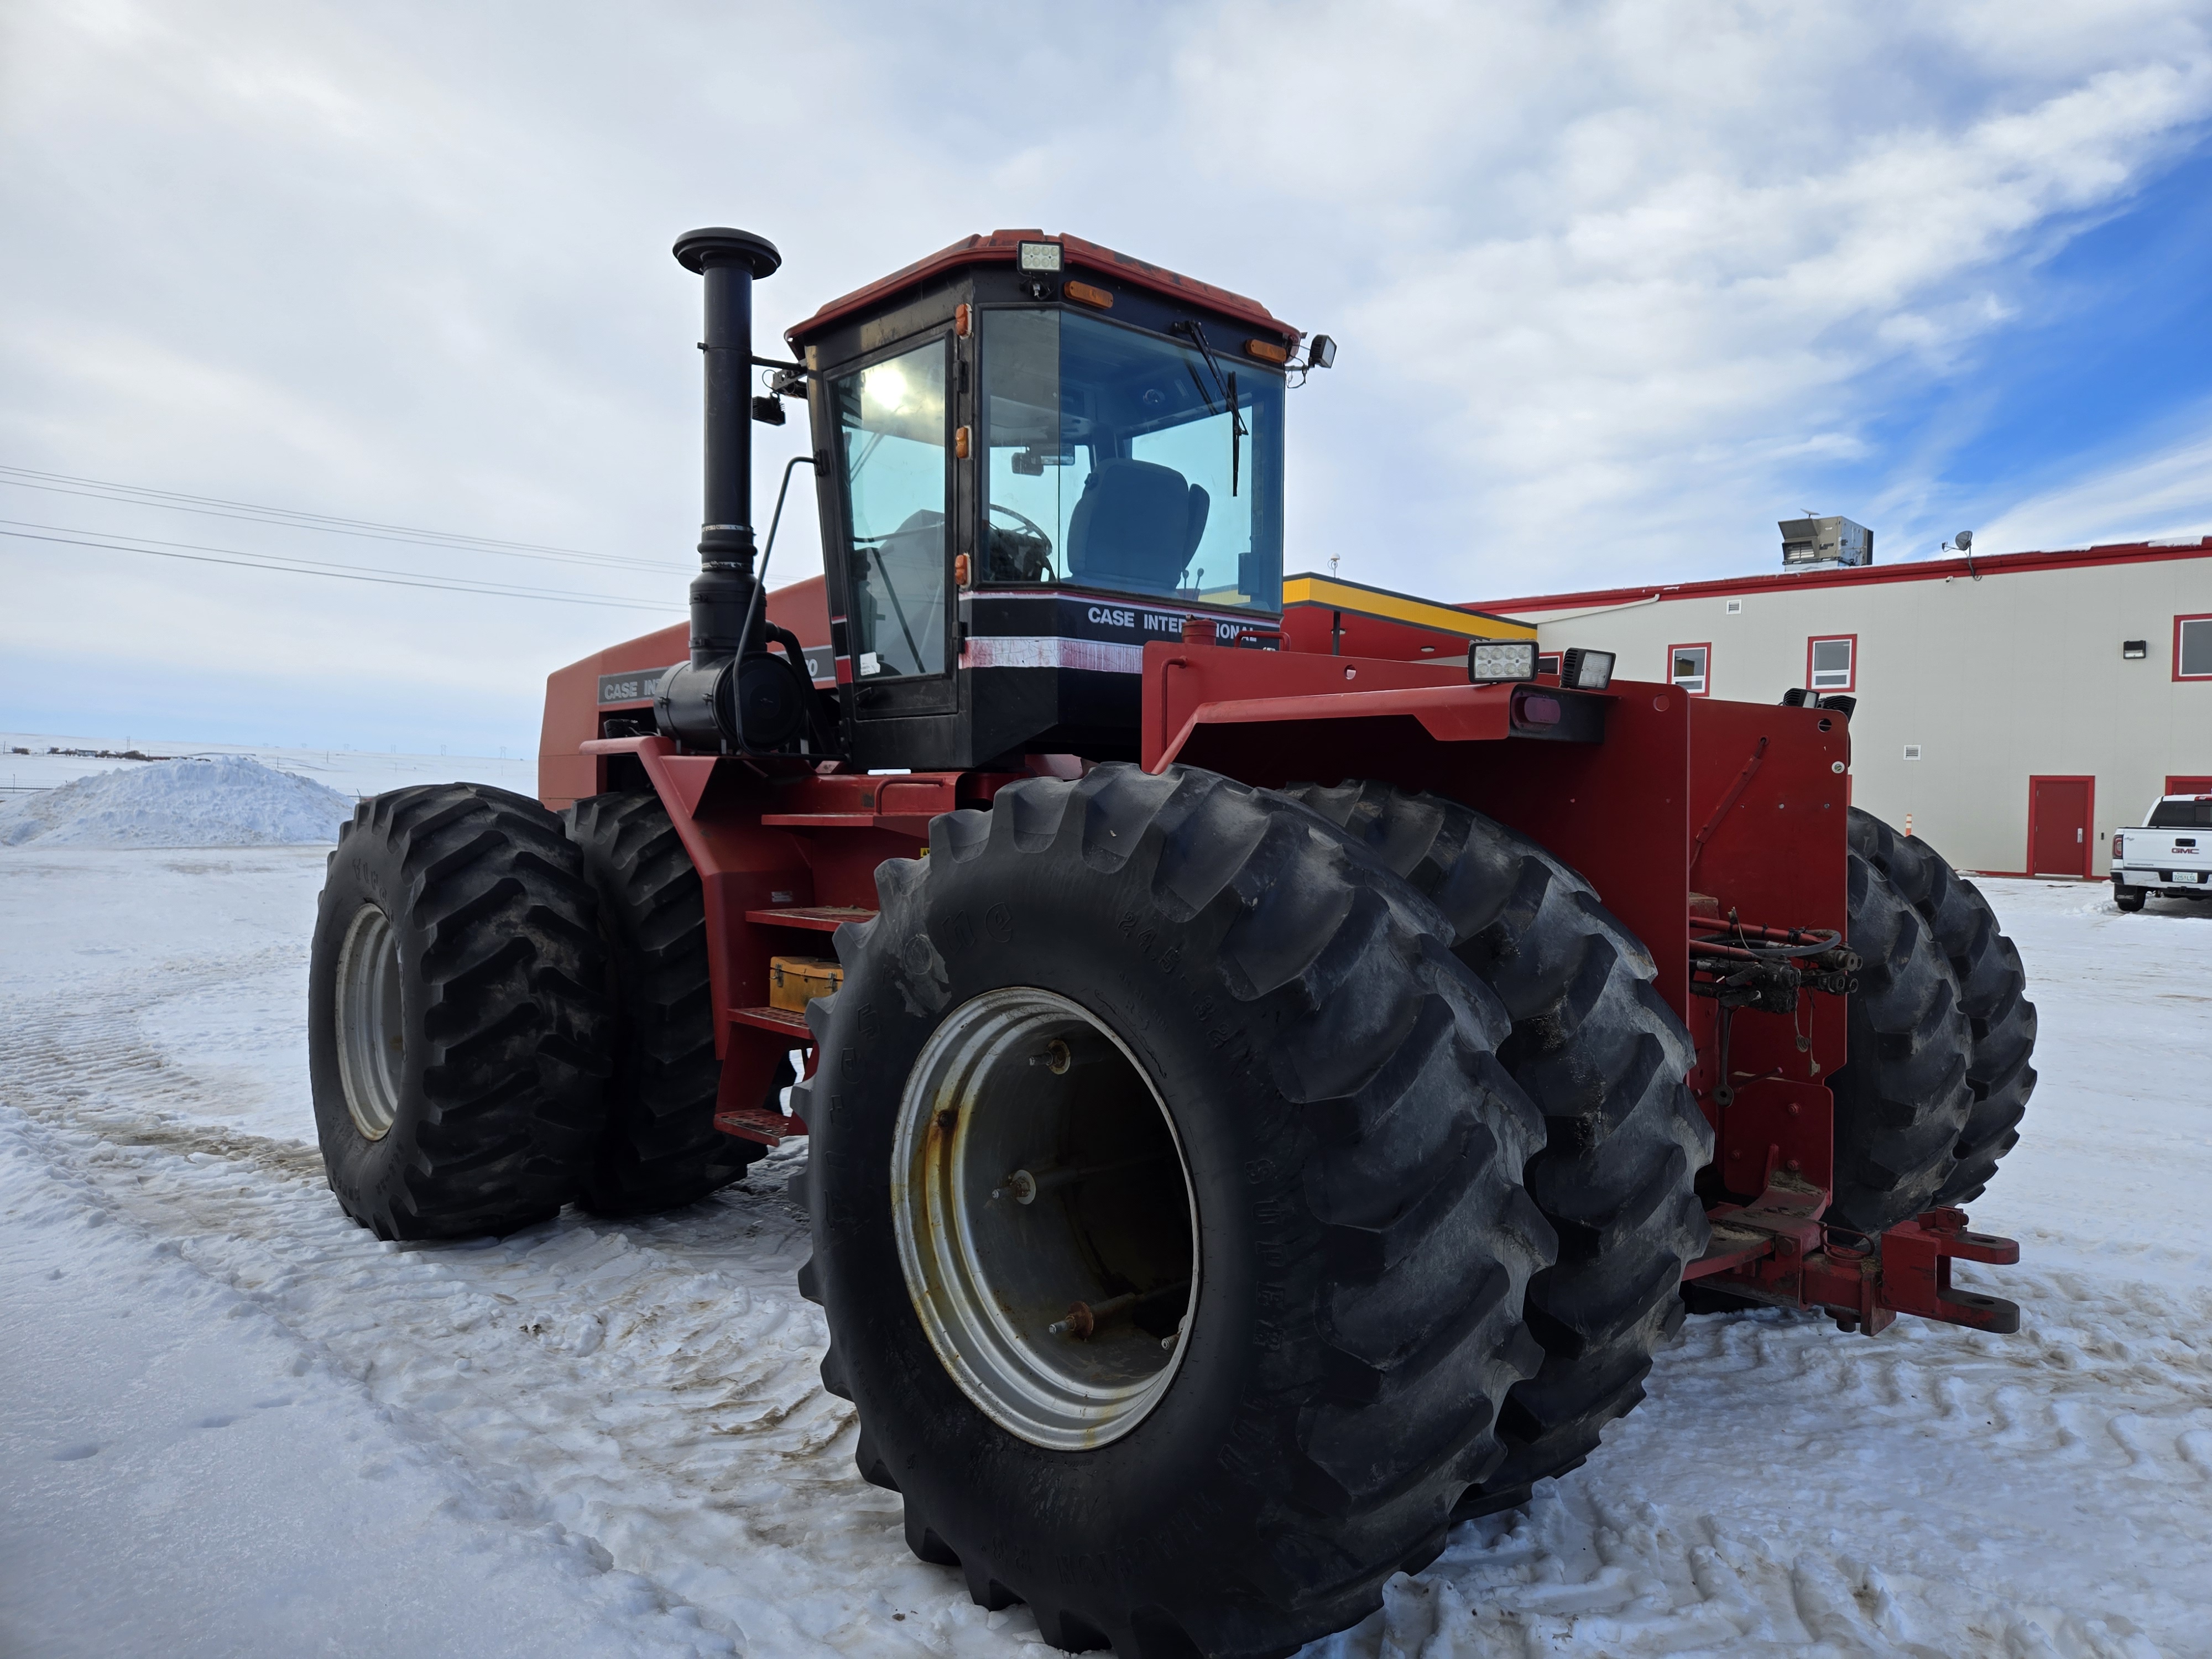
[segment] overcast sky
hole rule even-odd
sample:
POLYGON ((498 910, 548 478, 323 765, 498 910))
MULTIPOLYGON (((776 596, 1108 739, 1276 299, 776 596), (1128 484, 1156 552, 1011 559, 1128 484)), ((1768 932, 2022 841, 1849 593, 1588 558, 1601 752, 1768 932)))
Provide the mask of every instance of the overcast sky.
MULTIPOLYGON (((1456 599, 1776 568, 1778 516, 1841 511, 1874 527, 1881 561, 1927 556, 1960 527, 1990 551, 2212 532, 2212 3, 1167 4, 1131 6, 317 4, 309 0, 0 0, 0 466, 661 564, 545 562, 160 508, 1 477, 0 726, 46 732, 512 752, 533 748, 545 672, 663 620, 655 611, 342 581, 22 538, 27 535, 267 553, 617 599, 678 616, 698 521, 698 286, 667 251, 694 224, 733 223, 773 239, 787 264, 756 292, 763 343, 830 298, 976 229, 1032 226, 1077 234, 1255 296, 1296 325, 1339 337, 1339 366, 1291 397, 1289 564, 1456 599)), ((819 568, 811 499, 777 553, 775 579, 819 568)), ((805 439, 757 427, 761 521, 777 464, 805 439)))

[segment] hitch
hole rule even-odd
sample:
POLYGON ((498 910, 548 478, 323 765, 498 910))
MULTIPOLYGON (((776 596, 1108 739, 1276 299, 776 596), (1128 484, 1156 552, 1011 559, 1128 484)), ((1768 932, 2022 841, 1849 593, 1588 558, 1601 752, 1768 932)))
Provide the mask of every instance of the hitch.
POLYGON ((1950 1273, 1954 1259, 1998 1265, 2016 1265, 2021 1251, 2016 1241, 1968 1231, 1966 1213, 1950 1207, 1931 1210, 1872 1237, 1827 1225, 1818 1218, 1827 1195, 1818 1188, 1779 1172, 1770 1175, 1765 1191, 1751 1206, 1719 1206, 1711 1212, 1713 1240, 1705 1255, 1685 1268, 1684 1280, 1772 1306, 1825 1308, 1843 1328, 1875 1336, 1902 1313, 2008 1335, 2019 1330, 2020 1308, 2012 1301, 1954 1288, 1950 1273))

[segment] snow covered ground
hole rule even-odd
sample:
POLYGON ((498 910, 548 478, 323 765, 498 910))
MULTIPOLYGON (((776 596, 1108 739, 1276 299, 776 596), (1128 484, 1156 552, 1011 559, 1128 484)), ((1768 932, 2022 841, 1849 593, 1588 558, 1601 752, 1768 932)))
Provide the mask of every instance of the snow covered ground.
MULTIPOLYGON (((988 1614, 902 1545, 896 1501, 854 1473, 850 1407, 818 1388, 821 1319, 792 1289, 805 1221, 779 1194, 793 1151, 692 1212, 622 1225, 571 1214, 495 1244, 395 1248, 346 1222, 322 1183, 307 1101, 301 1022, 307 933, 324 860, 321 848, 94 852, 31 845, 0 854, 0 1648, 8 1655, 380 1653, 1007 1656, 1038 1642, 1024 1608, 988 1614)), ((1362 1628, 1318 1645, 1334 1659, 1698 1654, 2110 1659, 2212 1651, 2212 913, 2168 902, 2121 917, 2100 887, 1993 880, 1985 885, 2027 957, 2041 1014, 2040 1082, 2027 1132, 1975 1221, 2023 1240, 2023 1266, 1962 1273, 2024 1304, 2022 1334, 2002 1339, 1905 1321, 1875 1340, 1776 1312, 1697 1318, 1656 1368, 1647 1402, 1527 1513, 1472 1524, 1362 1628)))

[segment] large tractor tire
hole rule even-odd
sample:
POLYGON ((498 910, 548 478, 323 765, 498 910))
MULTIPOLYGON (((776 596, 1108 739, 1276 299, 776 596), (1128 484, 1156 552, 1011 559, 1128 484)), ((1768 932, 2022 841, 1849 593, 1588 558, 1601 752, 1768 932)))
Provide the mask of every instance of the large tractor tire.
POLYGON ((608 1030, 605 963, 592 894, 559 820, 533 800, 483 785, 459 784, 404 788, 362 802, 330 858, 313 939, 308 1018, 313 1103, 329 1182, 348 1213, 386 1239, 430 1239, 504 1233, 551 1216, 580 1191, 600 1125, 608 1030))
POLYGON ((1497 1057, 1510 1028, 1498 1001, 1450 955, 1444 918, 1406 884, 1285 798, 1185 768, 1153 776, 1117 763, 1073 781, 1030 780, 933 824, 929 857, 878 868, 879 916, 836 934, 845 986, 811 1012, 823 1060, 799 1107, 814 1131, 805 1184, 815 1249, 799 1286, 829 1316, 823 1384, 857 1407, 861 1474, 903 1496, 908 1541, 924 1559, 959 1566, 979 1603, 1029 1602, 1047 1641, 1068 1650, 1111 1645, 1130 1659, 1285 1653, 1376 1608, 1386 1579, 1440 1553, 1456 1500, 1503 1459, 1495 1419, 1509 1389, 1543 1358, 1522 1316, 1528 1279, 1550 1264, 1556 1243, 1522 1182, 1543 1123, 1497 1057))
POLYGON ((1825 1220, 1871 1236, 1934 1206, 1958 1164, 1956 1147, 1966 1132, 1972 1098, 1968 1079, 1973 1036, 1952 969, 1927 920, 1880 868, 1854 849, 1847 857, 1848 944, 1862 958, 1857 989, 1847 999, 1847 1062, 1828 1078, 1835 1110, 1833 1196, 1825 1220))
POLYGON ((1965 1127, 1953 1148, 1955 1163, 1934 1197, 1938 1205, 1962 1204, 1981 1194, 1994 1175, 1997 1163, 2019 1140, 2018 1128, 2037 1078, 2031 1062, 2037 1034, 2036 1009, 2026 996, 2027 977, 2017 950, 2002 931, 1988 901, 1921 839, 1900 836, 1884 822, 1856 807, 1850 813, 1850 850, 1878 869, 1925 920, 1950 966, 1972 1032, 1966 1075, 1972 1098, 1965 1127))
POLYGON ((1462 1501, 1462 1514, 1478 1514, 1524 1500, 1533 1482, 1577 1468, 1597 1444, 1602 1426, 1638 1404, 1655 1350, 1679 1328, 1685 1310, 1676 1293, 1684 1265, 1704 1252, 1710 1233, 1693 1177, 1712 1156, 1712 1134, 1685 1080, 1695 1060, 1692 1037, 1655 988, 1656 966, 1648 950, 1604 908, 1589 884, 1528 839, 1462 805, 1382 784, 1352 781, 1334 788, 1303 785, 1288 791, 1437 902, 1450 920, 1455 952, 1503 1001, 1513 1026, 1498 1054, 1546 1120, 1545 1146, 1526 1169, 1527 1187, 1560 1239, 1558 1261, 1529 1281, 1526 1315, 1546 1353, 1540 1370, 1513 1387, 1499 1425, 1506 1460, 1462 1501))
MULTIPOLYGON (((607 793, 580 800, 564 817, 594 892, 609 960, 613 1068, 604 1126, 581 1196, 586 1207, 610 1217, 644 1214, 690 1204, 734 1181, 767 1150, 760 1144, 721 1133, 713 1125, 721 1066, 715 1054, 702 884, 665 806, 654 793, 607 793)), ((768 1097, 769 1108, 793 1079, 787 1060, 768 1097)))

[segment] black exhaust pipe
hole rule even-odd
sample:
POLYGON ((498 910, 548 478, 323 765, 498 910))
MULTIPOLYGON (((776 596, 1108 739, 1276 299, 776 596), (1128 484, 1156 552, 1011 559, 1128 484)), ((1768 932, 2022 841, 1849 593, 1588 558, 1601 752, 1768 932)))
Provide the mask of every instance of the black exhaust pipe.
POLYGON ((708 228, 688 232, 673 246, 677 261, 704 278, 704 509, 700 543, 702 573, 690 585, 689 660, 665 674, 655 692, 656 720, 662 732, 692 747, 771 749, 789 739, 802 717, 786 670, 771 658, 749 674, 746 659, 764 655, 764 607, 756 605, 755 541, 750 516, 751 283, 779 269, 781 255, 767 240, 741 229, 708 228))

